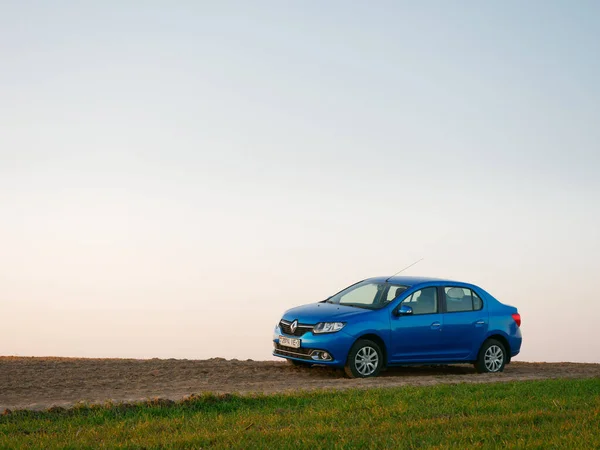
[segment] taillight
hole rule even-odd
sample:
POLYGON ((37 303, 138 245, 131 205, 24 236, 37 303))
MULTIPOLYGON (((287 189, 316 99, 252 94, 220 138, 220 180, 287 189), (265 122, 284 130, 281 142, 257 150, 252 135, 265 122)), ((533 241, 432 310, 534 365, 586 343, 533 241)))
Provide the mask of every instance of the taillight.
POLYGON ((516 323, 519 328, 521 324, 521 317, 519 313, 514 313, 513 315, 512 313, 512 317, 516 323))

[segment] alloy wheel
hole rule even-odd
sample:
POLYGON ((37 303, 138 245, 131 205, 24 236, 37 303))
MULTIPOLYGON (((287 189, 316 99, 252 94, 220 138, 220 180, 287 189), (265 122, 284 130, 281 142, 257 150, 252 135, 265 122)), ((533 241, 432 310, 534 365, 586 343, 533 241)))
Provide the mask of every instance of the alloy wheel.
POLYGON ((357 371, 363 376, 368 376, 374 373, 378 367, 379 361, 379 357, 377 351, 373 348, 369 346, 365 346, 360 349, 356 354, 355 359, 355 366, 357 371))
POLYGON ((503 350, 499 346, 495 345, 491 345, 485 352, 484 361, 486 369, 490 372, 498 372, 502 366, 504 358, 503 350))

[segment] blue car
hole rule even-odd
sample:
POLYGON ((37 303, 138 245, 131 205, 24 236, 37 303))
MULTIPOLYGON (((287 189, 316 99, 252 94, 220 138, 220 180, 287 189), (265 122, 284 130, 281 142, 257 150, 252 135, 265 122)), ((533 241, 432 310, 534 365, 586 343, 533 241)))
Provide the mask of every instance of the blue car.
POLYGON ((468 283, 430 278, 396 276, 370 278, 357 283, 323 301, 287 310, 275 328, 273 337, 274 355, 287 359, 295 365, 325 365, 344 369, 349 377, 376 377, 387 365, 473 363, 478 372, 500 372, 520 350, 522 339, 520 328, 521 319, 517 309, 502 303, 480 287, 468 283))

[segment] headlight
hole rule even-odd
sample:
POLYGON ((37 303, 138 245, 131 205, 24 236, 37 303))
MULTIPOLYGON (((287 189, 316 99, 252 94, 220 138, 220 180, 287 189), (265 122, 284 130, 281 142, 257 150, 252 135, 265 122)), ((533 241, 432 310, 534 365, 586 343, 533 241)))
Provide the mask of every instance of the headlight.
POLYGON ((313 329, 313 333, 317 334, 322 333, 331 333, 336 332, 342 329, 345 325, 345 323, 339 322, 327 322, 325 323, 319 323, 315 325, 313 329))

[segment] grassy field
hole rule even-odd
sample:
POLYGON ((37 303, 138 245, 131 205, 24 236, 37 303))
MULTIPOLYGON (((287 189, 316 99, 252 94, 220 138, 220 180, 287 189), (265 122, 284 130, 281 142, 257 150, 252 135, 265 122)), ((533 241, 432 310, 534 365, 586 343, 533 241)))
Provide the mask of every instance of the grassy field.
POLYGON ((138 405, 107 405, 41 412, 21 411, 0 416, 0 448, 9 448, 250 448, 418 448, 425 447, 448 448, 496 448, 500 447, 543 448, 600 448, 600 379, 558 380, 486 384, 469 384, 330 392, 316 392, 252 397, 206 395, 178 403, 159 400, 138 405))

